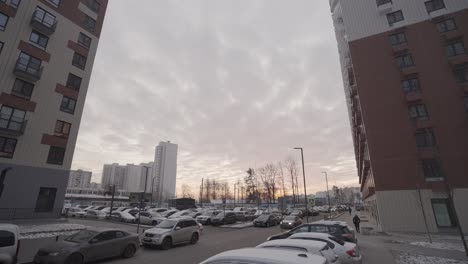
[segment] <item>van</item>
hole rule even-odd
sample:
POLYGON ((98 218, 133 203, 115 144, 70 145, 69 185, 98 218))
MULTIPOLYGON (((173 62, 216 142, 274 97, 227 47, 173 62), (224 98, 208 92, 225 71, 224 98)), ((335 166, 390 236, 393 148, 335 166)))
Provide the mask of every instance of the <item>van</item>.
POLYGON ((9 264, 17 264, 17 259, 19 248, 19 227, 15 225, 11 224, 0 224, 0 263, 9 264))

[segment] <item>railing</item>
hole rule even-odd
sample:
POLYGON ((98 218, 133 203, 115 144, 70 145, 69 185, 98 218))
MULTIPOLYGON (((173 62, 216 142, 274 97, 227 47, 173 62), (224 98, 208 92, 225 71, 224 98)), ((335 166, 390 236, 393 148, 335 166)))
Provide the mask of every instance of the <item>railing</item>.
POLYGON ((42 74, 42 67, 40 64, 34 63, 32 61, 25 58, 18 58, 14 70, 15 73, 21 75, 21 77, 27 78, 30 80, 36 81, 40 79, 42 74), (26 76, 23 75, 28 75, 26 76))
POLYGON ((62 209, 60 208, 55 208, 49 211, 45 212, 39 212, 34 208, 0 208, 0 220, 7 220, 24 219, 28 219, 51 218, 58 218, 60 217, 62 213, 62 209))
POLYGON ((37 29, 43 33, 50 35, 50 34, 54 33, 57 25, 57 20, 41 10, 36 10, 33 14, 30 24, 37 29))
POLYGON ((8 120, 9 116, 5 116, 8 118, 4 118, 1 114, 0 117, 0 133, 3 133, 12 136, 19 136, 24 134, 25 128, 27 124, 27 120, 17 121, 8 120))

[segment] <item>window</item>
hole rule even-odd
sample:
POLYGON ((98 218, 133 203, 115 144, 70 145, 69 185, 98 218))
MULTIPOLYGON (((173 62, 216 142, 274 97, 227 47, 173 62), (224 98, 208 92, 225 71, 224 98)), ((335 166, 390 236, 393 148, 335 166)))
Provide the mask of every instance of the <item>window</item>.
POLYGON ((24 81, 20 79, 16 79, 14 84, 13 87, 11 94, 22 98, 28 100, 31 98, 32 93, 34 86, 34 84, 24 81))
POLYGON ((96 240, 96 242, 101 242, 111 240, 115 238, 115 231, 106 231, 108 232, 104 232, 96 236, 93 240, 96 240))
POLYGON ((70 123, 58 120, 57 121, 55 127, 54 133, 56 136, 68 138, 70 132, 71 126, 71 124, 70 123))
POLYGON ((409 110, 410 116, 412 119, 419 120, 427 120, 428 118, 428 114, 426 108, 424 104, 416 104, 418 105, 413 105, 409 106, 409 110))
POLYGON ((51 146, 49 150, 47 161, 48 164, 61 165, 63 164, 63 161, 65 153, 65 148, 51 146))
POLYGON ((20 0, 0 0, 1 1, 7 4, 16 9, 17 9, 20 3, 20 0))
POLYGON ((4 247, 8 247, 12 246, 16 243, 15 234, 11 232, 2 230, 1 232, 0 230, 0 248, 4 247))
POLYGON ((100 6, 99 2, 96 0, 89 0, 85 2, 88 7, 93 11, 97 13, 99 12, 100 6))
POLYGON ((401 69, 413 66, 414 64, 412 56, 409 54, 405 54, 407 55, 401 55, 403 56, 396 57, 396 61, 399 68, 401 69))
POLYGON ((457 83, 463 83, 468 82, 468 64, 463 64, 465 65, 458 65, 456 69, 454 71, 455 78, 457 83))
POLYGON ((448 19, 441 22, 437 23, 437 28, 440 33, 443 33, 454 30, 457 28, 454 19, 448 19))
POLYGON ((86 65, 86 57, 76 52, 75 52, 73 57, 72 64, 73 65, 79 68, 84 70, 86 65))
POLYGON ((80 88, 82 79, 79 77, 75 75, 70 73, 68 76, 67 83, 67 87, 73 88, 73 89, 78 91, 80 88))
POLYGON ((418 148, 421 148, 432 147, 436 145, 436 140, 432 129, 430 128, 422 128, 424 129, 419 129, 417 130, 415 135, 416 137, 416 143, 418 148))
POLYGON ((37 198, 35 211, 38 212, 50 212, 52 211, 54 206, 57 189, 55 188, 51 188, 41 187, 39 191, 38 198, 37 198))
POLYGON ((86 15, 84 20, 83 23, 84 28, 90 30, 92 32, 94 32, 96 24, 96 21, 92 18, 86 15))
POLYGON ((431 1, 426 1, 425 4, 426 8, 428 13, 441 9, 445 8, 445 5, 443 0, 429 0, 431 1))
POLYGON ((438 161, 434 159, 426 159, 422 160, 422 163, 424 175, 426 179, 432 179, 436 178, 439 179, 443 178, 441 168, 438 161))
POLYGON ((60 110, 71 114, 74 114, 76 104, 76 100, 73 99, 68 97, 64 96, 62 100, 62 101, 61 105, 60 110))
POLYGON ((84 34, 80 32, 78 39, 78 43, 83 46, 89 49, 91 44, 91 38, 84 34))
POLYGON ((311 225, 310 228, 310 232, 327 233, 329 232, 328 228, 326 227, 328 226, 318 225, 311 225))
POLYGON ((390 26, 391 26, 395 23, 404 20, 404 18, 403 14, 401 10, 387 14, 387 19, 390 26))
POLYGON ((0 12, 0 31, 5 31, 8 21, 9 17, 6 15, 0 12))
POLYGON ((402 81, 401 84, 404 92, 407 93, 418 91, 419 91, 419 80, 416 78, 410 78, 412 79, 407 79, 402 81))
POLYGON ((47 47, 48 41, 50 39, 46 36, 38 32, 33 30, 31 33, 30 37, 30 41, 38 45, 44 49, 47 47))
POLYGON ((309 232, 309 226, 305 225, 306 226, 301 226, 297 228, 292 230, 290 233, 293 234, 300 233, 309 232))
POLYGON ((49 28, 52 28, 56 23, 56 17, 50 13, 39 7, 36 7, 36 11, 34 12, 33 19, 38 22, 49 28))
POLYGON ((465 51, 464 44, 462 41, 458 41, 447 45, 446 48, 446 52, 448 57, 450 57, 465 54, 465 51))
POLYGON ((406 43, 407 41, 406 36, 404 32, 399 32, 401 33, 398 33, 390 35, 389 39, 392 46, 395 46, 406 43))
POLYGON ((26 112, 18 109, 3 105, 0 110, 0 128, 6 129, 14 131, 21 131, 23 128, 24 120, 26 112))
POLYGON ((438 227, 454 227, 455 223, 451 207, 449 204, 449 200, 447 199, 431 199, 432 206, 436 222, 438 227))
POLYGON ((468 96, 465 96, 464 99, 464 104, 465 112, 468 113, 468 96))
POLYGON ((392 3, 392 0, 376 0, 377 6, 380 6, 388 3, 392 3))
POLYGON ((115 237, 117 238, 121 238, 126 236, 124 232, 120 231, 115 231, 115 237))
POLYGON ((3 137, 0 137, 0 157, 5 158, 12 158, 16 147, 17 140, 15 139, 3 137))
POLYGON ((48 0, 48 2, 50 2, 54 7, 58 8, 60 4, 60 0, 48 0))
POLYGON ((19 55, 19 57, 16 65, 16 69, 23 71, 36 76, 40 75, 42 61, 26 53, 22 52, 19 55))

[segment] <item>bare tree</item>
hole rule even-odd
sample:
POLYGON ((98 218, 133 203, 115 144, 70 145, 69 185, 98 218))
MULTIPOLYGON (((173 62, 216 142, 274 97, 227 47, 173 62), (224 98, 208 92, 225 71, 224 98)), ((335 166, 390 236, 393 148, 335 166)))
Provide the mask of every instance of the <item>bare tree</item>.
POLYGON ((185 198, 193 198, 194 196, 191 189, 189 185, 185 184, 184 184, 180 187, 182 187, 182 197, 185 198))
POLYGON ((297 201, 298 189, 297 179, 298 177, 298 166, 296 162, 292 157, 288 157, 284 162, 284 165, 287 172, 288 176, 291 180, 291 187, 293 194, 293 201, 294 205, 297 201))
POLYGON ((274 164, 270 163, 271 164, 268 164, 264 167, 259 169, 259 175, 261 179, 262 184, 263 184, 265 196, 269 204, 276 201, 276 194, 278 190, 278 170, 276 166, 274 164))
POLYGON ((229 183, 225 182, 224 182, 220 184, 220 188, 221 194, 222 199, 226 199, 227 200, 232 199, 232 195, 230 189, 229 183))
POLYGON ((277 166, 278 170, 278 172, 280 179, 278 180, 280 180, 283 196, 284 197, 286 197, 287 194, 286 189, 284 175, 284 166, 282 162, 280 161, 277 166))

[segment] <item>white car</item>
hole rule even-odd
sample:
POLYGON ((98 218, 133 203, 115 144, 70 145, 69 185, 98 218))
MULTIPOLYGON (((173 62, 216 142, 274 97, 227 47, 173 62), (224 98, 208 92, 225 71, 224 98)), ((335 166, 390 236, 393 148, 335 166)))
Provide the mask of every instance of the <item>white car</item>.
POLYGON ((175 213, 168 217, 170 219, 179 218, 190 214, 191 213, 193 212, 190 210, 182 210, 184 211, 180 211, 175 213))
POLYGON ((341 264, 338 257, 332 249, 328 247, 327 243, 318 241, 312 241, 297 239, 281 239, 275 240, 265 242, 257 246, 256 248, 268 248, 275 249, 283 251, 290 250, 296 250, 302 252, 306 252, 315 255, 321 256, 327 259, 327 264, 341 264))
POLYGON ((93 219, 99 219, 97 220, 105 219, 106 215, 106 213, 102 211, 98 210, 87 210, 84 217, 86 218, 93 219))
POLYGON ((146 211, 151 212, 162 213, 166 211, 168 211, 168 209, 166 208, 150 208, 146 211))
POLYGON ((19 244, 19 227, 15 225, 11 224, 0 224, 1 241, 0 246, 0 263, 5 264, 13 264, 17 263, 17 255, 19 244))
POLYGON ((140 221, 140 224, 156 226, 157 225, 166 219, 166 218, 157 213, 153 212, 147 212, 143 211, 138 214, 135 215, 135 218, 140 221))
POLYGON ((327 260, 323 257, 305 252, 301 252, 284 250, 278 250, 258 248, 247 248, 243 249, 231 250, 215 255, 199 264, 215 264, 238 263, 250 263, 273 264, 326 264, 327 260))
POLYGON ((117 212, 112 212, 111 216, 110 217, 112 220, 117 221, 125 222, 130 223, 134 223, 136 222, 135 217, 134 217, 128 213, 124 212, 119 212, 115 211, 117 212))
POLYGON ((85 216, 85 211, 81 209, 76 207, 71 207, 73 208, 68 208, 67 213, 66 212, 67 217, 77 217, 81 218, 85 216))
POLYGON ((311 232, 309 233, 296 233, 289 237, 289 239, 299 239, 317 241, 321 241, 327 243, 330 248, 337 254, 339 259, 342 264, 362 264, 362 256, 357 245, 353 243, 343 241, 329 234, 323 233, 319 233, 311 232))

